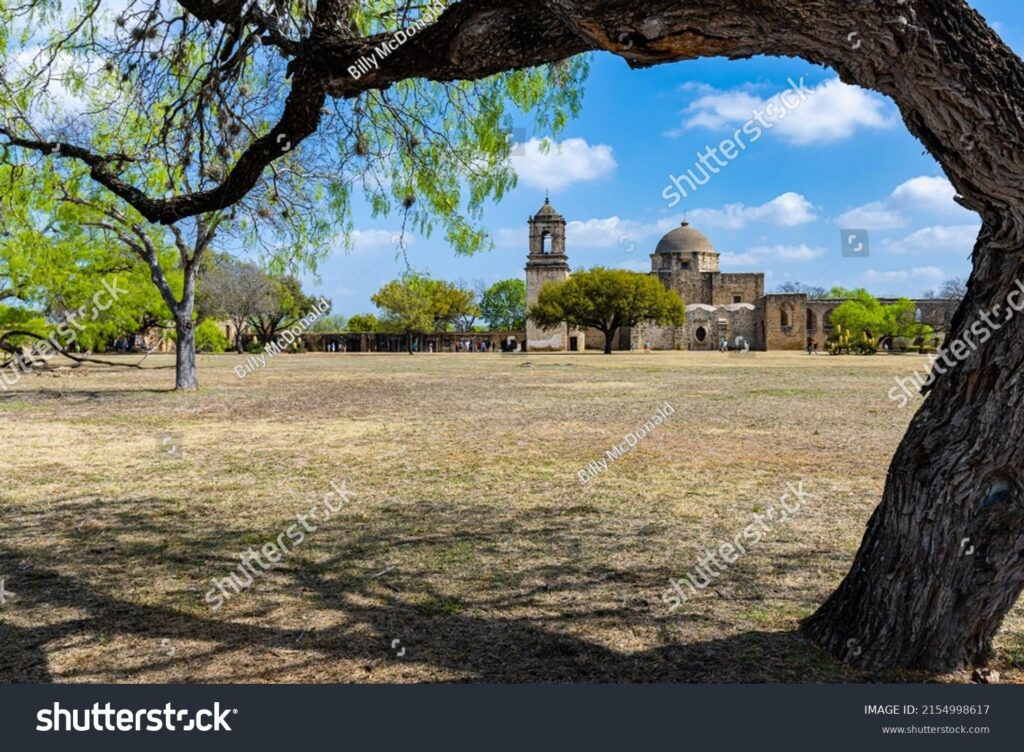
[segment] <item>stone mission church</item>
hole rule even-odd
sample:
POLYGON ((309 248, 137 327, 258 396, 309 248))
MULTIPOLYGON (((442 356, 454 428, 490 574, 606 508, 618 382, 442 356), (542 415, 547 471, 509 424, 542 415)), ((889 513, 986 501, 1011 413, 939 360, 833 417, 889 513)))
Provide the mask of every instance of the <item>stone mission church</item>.
MULTIPOLYGON (((809 299, 805 293, 764 294, 764 273, 724 273, 719 270, 719 254, 705 234, 684 222, 661 238, 651 255, 651 272, 667 287, 680 293, 686 307, 686 322, 680 328, 650 324, 620 328, 613 337, 613 350, 642 349, 645 341, 654 349, 717 350, 723 337, 733 349, 748 346, 753 350, 802 350, 812 338, 823 347, 832 327, 830 320, 832 311, 842 303, 842 299, 809 299)), ((534 303, 544 283, 565 279, 571 273, 565 246, 565 220, 546 199, 540 210, 529 221, 529 252, 526 265, 527 304, 534 303)), ((568 351, 604 347, 604 335, 596 329, 576 330, 563 325, 553 329, 541 329, 527 321, 526 344, 529 351, 568 351)), ((938 299, 917 299, 917 319, 940 331, 945 329, 957 301, 938 299)), ((884 304, 894 299, 879 298, 884 304)))

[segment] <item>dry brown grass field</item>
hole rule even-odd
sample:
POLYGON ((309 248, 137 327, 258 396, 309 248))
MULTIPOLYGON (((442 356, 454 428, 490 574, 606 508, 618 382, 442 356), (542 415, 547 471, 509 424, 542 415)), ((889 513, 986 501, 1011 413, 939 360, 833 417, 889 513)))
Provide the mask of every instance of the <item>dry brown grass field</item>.
MULTIPOLYGON (((293 355, 279 357, 243 380, 234 374, 240 355, 200 356, 200 392, 175 394, 171 357, 150 356, 142 369, 88 367, 57 376, 30 376, 0 395, 0 575, 12 597, 0 609, 0 682, 721 682, 970 681, 970 676, 853 672, 803 640, 795 630, 844 576, 880 494, 891 456, 912 414, 886 398, 894 377, 924 366, 920 356, 834 357, 790 353, 737 355, 674 353, 584 354, 293 355), (732 539, 796 482, 812 496, 787 521, 778 523, 709 586, 672 613, 662 598, 671 577, 684 577, 707 548, 732 539), (226 576, 247 549, 274 540, 331 489, 330 482, 343 483, 352 496, 276 566, 214 612, 204 598, 213 579, 226 576), (590 483, 581 484, 577 471, 643 423, 667 400, 676 413, 590 483)), ((1005 682, 1024 682, 1024 611, 1018 606, 1003 627, 994 664, 1005 682)))

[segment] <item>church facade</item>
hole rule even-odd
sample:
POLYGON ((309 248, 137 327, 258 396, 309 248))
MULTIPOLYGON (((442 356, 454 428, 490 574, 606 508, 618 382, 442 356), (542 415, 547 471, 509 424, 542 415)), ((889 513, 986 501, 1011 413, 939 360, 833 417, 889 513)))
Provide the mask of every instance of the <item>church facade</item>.
MULTIPOLYGON (((810 299, 803 293, 764 293, 764 273, 726 273, 719 270, 719 254, 705 234, 685 222, 662 237, 651 254, 651 271, 666 287, 679 293, 686 305, 686 320, 682 328, 649 323, 617 331, 613 339, 614 350, 642 349, 647 342, 652 349, 717 350, 724 338, 733 349, 770 350, 803 350, 812 339, 822 347, 832 330, 830 315, 843 299, 810 299)), ((529 219, 529 252, 526 265, 527 301, 532 305, 544 283, 567 278, 571 273, 565 248, 565 219, 546 201, 538 213, 529 219)), ((541 330, 528 321, 526 337, 529 351, 562 351, 604 347, 604 335, 597 330, 577 331, 564 325, 552 330, 541 330)), ((917 299, 917 319, 939 331, 945 331, 957 301, 934 299, 917 299)))

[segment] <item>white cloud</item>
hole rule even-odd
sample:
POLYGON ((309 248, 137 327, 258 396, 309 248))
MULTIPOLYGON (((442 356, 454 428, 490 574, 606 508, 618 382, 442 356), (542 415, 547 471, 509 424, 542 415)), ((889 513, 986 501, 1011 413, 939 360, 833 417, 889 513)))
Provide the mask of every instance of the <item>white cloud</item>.
POLYGON ((528 236, 526 228, 500 228, 492 234, 496 247, 503 248, 509 248, 522 247, 525 254, 527 245, 528 241, 528 236))
POLYGON ((511 157, 513 167, 521 180, 530 186, 557 190, 577 182, 593 180, 610 174, 617 166, 610 146, 602 144, 590 146, 583 138, 570 138, 560 143, 534 138, 520 145, 525 153, 511 157), (544 144, 551 144, 546 153, 542 150, 544 144))
POLYGON ((895 188, 886 199, 867 203, 849 210, 838 216, 835 221, 839 226, 847 228, 878 230, 906 227, 911 221, 908 213, 922 213, 958 219, 966 219, 975 215, 955 202, 956 191, 944 176, 919 176, 906 181, 895 188))
POLYGON ((727 268, 736 268, 763 265, 767 262, 805 262, 824 256, 825 250, 820 247, 812 247, 805 244, 793 245, 777 244, 775 245, 753 247, 742 253, 722 253, 720 257, 720 264, 727 268))
POLYGON ((721 252, 719 260, 720 266, 726 268, 734 268, 751 267, 761 262, 755 255, 748 253, 741 253, 721 252))
POLYGON ((906 226, 910 221, 897 210, 888 208, 886 203, 875 201, 845 212, 836 218, 836 223, 845 228, 878 230, 898 228, 906 226))
POLYGON ((566 244, 571 247, 605 248, 624 244, 623 238, 634 240, 652 235, 652 226, 635 221, 622 219, 616 216, 605 218, 598 218, 581 221, 576 220, 568 222, 566 226, 566 244))
POLYGON ((763 109, 766 101, 745 91, 734 91, 708 93, 700 97, 689 105, 685 110, 689 115, 683 124, 686 129, 698 127, 713 129, 724 129, 731 124, 743 123, 751 118, 754 110, 759 108, 763 109))
POLYGON ((787 140, 798 145, 844 140, 852 136, 859 128, 876 129, 887 129, 893 127, 898 121, 889 111, 890 107, 882 97, 859 87, 848 85, 835 78, 826 81, 812 89, 813 95, 777 124, 778 132, 787 140))
POLYGON ((919 176, 906 181, 898 186, 891 194, 890 201, 899 206, 909 209, 917 209, 937 212, 960 208, 954 201, 956 192, 951 183, 943 176, 919 176))
POLYGON ((339 236, 336 246, 336 255, 363 256, 370 256, 382 250, 398 251, 400 241, 407 247, 415 243, 416 238, 407 232, 402 238, 400 230, 390 230, 378 228, 364 230, 353 230, 350 235, 350 247, 346 248, 343 240, 339 236))
POLYGON ((793 145, 805 145, 843 140, 851 137, 860 129, 888 129, 898 122, 889 104, 880 96, 859 87, 845 84, 836 77, 813 87, 804 87, 799 98, 782 91, 764 99, 753 94, 749 85, 729 90, 719 90, 704 86, 690 87, 702 94, 685 108, 682 128, 666 132, 670 136, 678 136, 693 128, 720 130, 742 126, 746 122, 776 134, 793 145))
POLYGON ((749 252, 768 259, 776 259, 782 261, 808 261, 824 255, 824 249, 817 247, 811 247, 805 244, 793 245, 777 244, 779 245, 751 248, 749 252))
POLYGON ((741 229, 751 222, 762 222, 783 226, 793 226, 813 221, 817 219, 813 204, 800 193, 787 192, 759 206, 748 206, 742 203, 728 204, 720 209, 696 209, 687 214, 694 225, 727 229, 741 229))
POLYGON ((970 254, 978 235, 980 225, 974 224, 930 226, 920 229, 898 240, 887 240, 882 242, 882 247, 891 253, 905 255, 918 255, 948 253, 962 253, 965 258, 970 254))
POLYGON ((903 282, 914 280, 932 284, 945 278, 946 274, 940 268, 933 266, 926 266, 903 270, 879 271, 873 269, 866 271, 863 275, 864 280, 870 283, 903 282))

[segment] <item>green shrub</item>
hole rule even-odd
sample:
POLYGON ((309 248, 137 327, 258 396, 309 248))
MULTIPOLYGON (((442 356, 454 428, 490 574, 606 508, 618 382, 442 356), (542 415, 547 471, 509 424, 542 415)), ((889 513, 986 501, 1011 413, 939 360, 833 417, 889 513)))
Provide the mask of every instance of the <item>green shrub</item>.
POLYGON ((196 327, 195 334, 197 352, 203 352, 222 353, 230 347, 230 343, 213 319, 206 319, 196 327))

